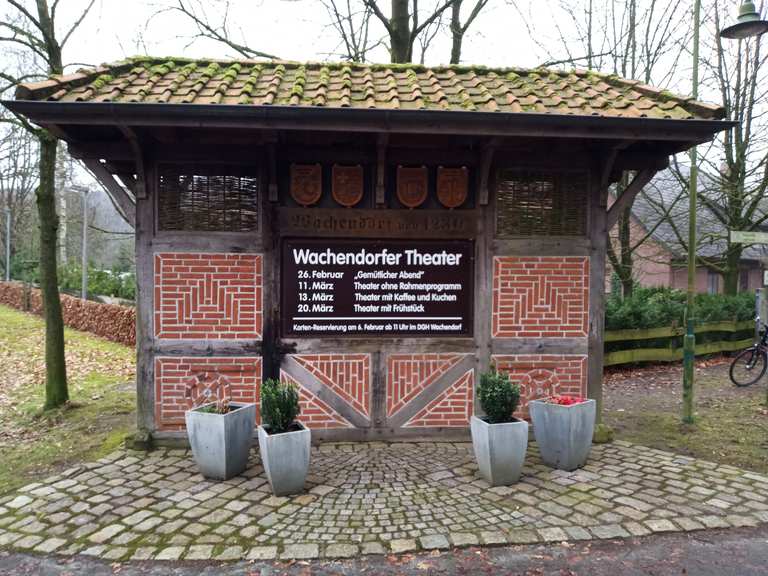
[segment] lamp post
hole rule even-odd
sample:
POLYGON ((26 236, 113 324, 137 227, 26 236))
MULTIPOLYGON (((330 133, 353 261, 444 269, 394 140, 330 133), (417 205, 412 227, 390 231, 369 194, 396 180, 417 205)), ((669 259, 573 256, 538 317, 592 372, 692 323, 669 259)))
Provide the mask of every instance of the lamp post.
MULTIPOLYGON (((686 302, 686 333, 684 337, 683 404, 682 419, 684 423, 694 423, 694 380, 695 334, 693 309, 696 290, 696 224, 698 161, 697 147, 695 145, 690 152, 689 211, 687 301, 686 302)), ((768 21, 762 20, 752 1, 741 1, 737 22, 719 32, 721 37, 729 39, 741 39, 758 36, 768 31, 768 21)), ((694 0, 694 19, 692 93, 693 99, 698 99, 699 61, 699 41, 701 0, 694 0)))
POLYGON ((5 219, 5 281, 9 283, 11 276, 11 211, 9 207, 4 207, 5 219))

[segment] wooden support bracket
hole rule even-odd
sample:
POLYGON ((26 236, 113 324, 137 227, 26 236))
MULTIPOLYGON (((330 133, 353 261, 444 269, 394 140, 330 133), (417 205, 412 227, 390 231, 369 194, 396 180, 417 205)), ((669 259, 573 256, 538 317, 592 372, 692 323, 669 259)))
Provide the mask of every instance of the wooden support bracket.
POLYGON ((117 182, 113 176, 99 160, 95 159, 83 159, 82 161, 89 170, 102 185, 119 213, 128 224, 135 228, 136 222, 136 208, 135 201, 127 191, 117 182))
POLYGON ((388 143, 388 134, 379 134, 377 142, 377 164, 376 177, 375 200, 375 204, 379 206, 384 205, 386 200, 386 151, 388 143))
POLYGON ((480 153, 478 180, 478 203, 483 206, 489 204, 489 189, 490 171, 495 151, 499 143, 498 139, 494 138, 482 147, 480 153))
POLYGON ((124 125, 120 125, 119 128, 121 132, 127 139, 132 149, 136 165, 136 182, 134 190, 137 199, 144 199, 147 197, 146 188, 146 171, 145 167, 144 154, 137 135, 131 127, 124 125))
POLYGON ((610 231, 613 226, 617 223, 619 216, 624 209, 631 205, 632 202, 645 185, 647 185, 656 173, 656 169, 645 169, 638 172, 630 183, 609 209, 606 216, 606 231, 610 231))
POLYGON ((270 142, 267 147, 268 155, 268 198, 270 202, 278 202, 279 198, 279 193, 277 179, 277 170, 276 147, 275 142, 270 142))

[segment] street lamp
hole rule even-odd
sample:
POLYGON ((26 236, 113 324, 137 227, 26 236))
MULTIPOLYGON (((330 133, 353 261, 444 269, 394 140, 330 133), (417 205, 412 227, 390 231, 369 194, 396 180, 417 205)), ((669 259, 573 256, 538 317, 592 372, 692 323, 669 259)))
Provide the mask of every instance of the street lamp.
POLYGON ((11 211, 9 207, 4 207, 5 219, 5 281, 9 283, 11 275, 11 211))
MULTIPOLYGON (((684 337, 683 404, 683 412, 682 419, 684 423, 694 423, 694 381, 695 335, 693 310, 696 291, 696 220, 697 198, 698 163, 697 147, 693 146, 690 152, 689 209, 688 259, 686 315, 686 333, 684 337)), ((768 21, 762 20, 752 1, 741 1, 737 23, 718 32, 721 37, 729 39, 742 39, 758 36, 768 31, 768 21)), ((692 97, 698 100, 699 60, 699 42, 701 0, 694 0, 694 22, 693 69, 692 73, 693 87, 692 97)))
POLYGON ((762 19, 753 2, 749 1, 741 2, 737 23, 723 29, 720 33, 721 37, 729 39, 742 39, 750 37, 758 36, 768 31, 768 21, 762 19))

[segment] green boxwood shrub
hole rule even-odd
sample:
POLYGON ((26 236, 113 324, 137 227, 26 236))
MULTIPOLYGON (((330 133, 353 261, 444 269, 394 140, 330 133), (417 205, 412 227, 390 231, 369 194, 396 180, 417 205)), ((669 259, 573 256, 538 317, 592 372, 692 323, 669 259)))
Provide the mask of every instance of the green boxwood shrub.
MULTIPOLYGON (((650 288, 636 287, 631 296, 623 299, 617 294, 610 294, 606 300, 606 311, 605 324, 606 330, 640 329, 676 326, 684 326, 684 320, 686 304, 686 295, 685 291, 662 287, 650 288)), ((695 300, 695 317, 698 323, 751 320, 755 315, 755 296, 753 292, 746 292, 730 296, 718 294, 697 294, 695 300)))
POLYGON ((508 375, 499 373, 493 367, 490 372, 481 373, 478 395, 482 409, 486 413, 488 422, 492 424, 509 422, 514 420, 513 414, 519 405, 520 397, 520 386, 511 382, 508 375))
POLYGON ((280 433, 288 431, 300 412, 299 397, 296 385, 269 378, 262 384, 261 393, 261 414, 264 427, 272 434, 280 433))

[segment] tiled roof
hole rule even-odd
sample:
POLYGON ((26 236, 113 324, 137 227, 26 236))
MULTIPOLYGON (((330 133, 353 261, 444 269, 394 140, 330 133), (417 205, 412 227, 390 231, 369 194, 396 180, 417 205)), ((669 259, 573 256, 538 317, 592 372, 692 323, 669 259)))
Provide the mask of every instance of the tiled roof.
POLYGON ((253 60, 225 61, 139 57, 17 87, 16 100, 44 100, 64 102, 159 103, 177 104, 280 106, 377 109, 443 110, 521 113, 543 113, 588 116, 669 119, 720 119, 725 116, 722 108, 671 94, 634 81, 591 71, 561 71, 545 69, 495 69, 465 66, 426 67, 417 65, 369 65, 326 63, 303 63, 253 60))

